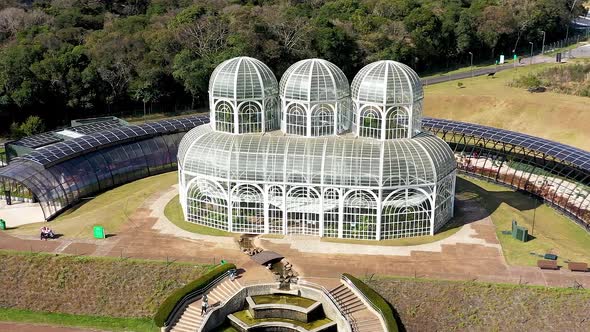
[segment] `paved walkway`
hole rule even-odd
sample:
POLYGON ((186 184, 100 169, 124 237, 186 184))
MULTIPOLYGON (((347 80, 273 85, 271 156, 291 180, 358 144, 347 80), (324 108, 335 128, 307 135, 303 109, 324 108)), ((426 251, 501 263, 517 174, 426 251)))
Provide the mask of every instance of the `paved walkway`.
MULTIPOLYGON (((506 64, 481 68, 474 67, 473 71, 467 71, 451 74, 444 74, 427 77, 421 79, 424 85, 435 84, 450 81, 470 78, 489 74, 513 68, 515 67, 513 63, 506 64)), ((547 63, 555 63, 555 56, 538 55, 533 57, 532 62, 530 57, 521 57, 519 62, 516 67, 524 67, 532 64, 547 63)), ((590 47, 586 44, 580 44, 582 45, 570 51, 564 51, 564 57, 562 61, 567 61, 566 56, 570 56, 574 58, 590 57, 590 47)))
POLYGON ((234 238, 222 236, 213 236, 189 232, 178 227, 168 220, 164 213, 165 207, 178 193, 178 185, 174 185, 166 191, 162 193, 162 195, 155 200, 153 204, 149 207, 152 211, 151 216, 157 218, 157 220, 152 228, 162 234, 169 235, 180 238, 201 241, 207 241, 213 243, 217 248, 230 249, 240 249, 234 238))
MULTIPOLYGON (((457 206, 467 218, 469 223, 453 236, 431 244, 409 247, 370 246, 323 242, 317 238, 296 236, 279 239, 266 238, 257 240, 261 246, 281 253, 295 266, 295 270, 307 278, 328 287, 345 271, 360 276, 375 274, 466 280, 473 280, 558 286, 572 286, 575 280, 590 289, 590 273, 575 273, 564 270, 554 271, 543 271, 534 267, 513 267, 506 264, 496 235, 494 226, 483 208, 457 200, 457 206)), ((0 231, 0 249, 86 255, 171 260, 201 263, 218 263, 222 258, 231 261, 248 272, 242 275, 249 280, 267 279, 270 275, 265 269, 257 265, 239 250, 233 237, 215 237, 188 233, 172 224, 163 214, 164 206, 176 193, 175 188, 167 188, 148 198, 142 206, 131 215, 131 221, 118 234, 103 240, 88 240, 65 238, 48 241, 41 241, 34 237, 14 237, 0 231)))
POLYGON ((16 202, 11 205, 7 205, 4 199, 0 199, 0 219, 5 220, 8 228, 17 227, 26 224, 40 222, 44 221, 44 216, 41 207, 38 203, 32 203, 16 202))

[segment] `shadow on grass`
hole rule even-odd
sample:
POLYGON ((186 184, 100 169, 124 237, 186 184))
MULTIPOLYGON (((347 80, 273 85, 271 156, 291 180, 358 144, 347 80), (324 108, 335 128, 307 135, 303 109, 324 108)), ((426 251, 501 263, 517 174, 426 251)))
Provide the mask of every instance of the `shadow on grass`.
POLYGON ((400 316, 398 312, 392 304, 386 301, 393 313, 393 315, 397 323, 398 329, 399 332, 405 332, 407 331, 400 316))
MULTIPOLYGON (((456 183, 456 202, 459 207, 470 204, 472 202, 484 207, 487 212, 482 217, 487 217, 497 210, 500 205, 504 203, 520 211, 525 211, 532 210, 542 205, 542 202, 528 194, 520 191, 514 191, 508 188, 503 191, 489 191, 481 187, 476 184, 457 176, 456 183)), ((476 213, 469 213, 466 217, 465 223, 474 222, 470 219, 481 217, 476 213)))

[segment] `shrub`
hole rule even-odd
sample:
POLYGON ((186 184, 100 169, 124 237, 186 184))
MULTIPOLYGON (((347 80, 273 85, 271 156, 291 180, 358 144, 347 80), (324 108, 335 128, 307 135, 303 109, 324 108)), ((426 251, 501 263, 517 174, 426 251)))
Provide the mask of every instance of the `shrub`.
POLYGON ((163 327, 166 320, 178 302, 186 295, 194 291, 204 287, 224 273, 237 267, 233 264, 227 264, 217 266, 197 279, 178 289, 165 299, 154 316, 154 321, 157 327, 163 327))
POLYGON ((519 77, 514 80, 510 85, 516 87, 525 88, 529 88, 538 87, 543 85, 542 81, 535 75, 533 74, 528 74, 519 77))
POLYGON ((396 320, 392 309, 388 303, 384 298, 371 288, 363 282, 350 274, 344 273, 343 275, 349 279, 359 291, 360 291, 379 309, 380 309, 383 315, 383 318, 387 326, 387 332, 398 332, 398 325, 396 320))

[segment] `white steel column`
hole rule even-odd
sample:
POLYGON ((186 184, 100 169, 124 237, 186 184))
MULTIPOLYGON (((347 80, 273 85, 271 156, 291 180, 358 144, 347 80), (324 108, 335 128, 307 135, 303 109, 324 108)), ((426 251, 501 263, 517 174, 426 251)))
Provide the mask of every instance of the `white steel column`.
POLYGON ((264 231, 265 235, 270 233, 269 218, 269 201, 268 196, 269 198, 268 191, 268 186, 264 185, 263 195, 264 202, 263 206, 264 226, 264 231))
POLYGON ((339 197, 339 209, 338 228, 338 238, 343 238, 343 220, 344 210, 343 212, 344 206, 344 197, 345 193, 343 192, 339 197))
POLYGON ((385 140, 386 138, 386 120, 388 116, 386 112, 387 112, 387 109, 383 109, 379 107, 380 111, 381 119, 381 133, 380 139, 385 140))
POLYGON ((430 230, 430 236, 434 235, 435 220, 436 212, 436 202, 437 190, 438 184, 434 186, 432 195, 430 199, 431 203, 431 208, 430 210, 431 214, 430 221, 431 225, 430 230))

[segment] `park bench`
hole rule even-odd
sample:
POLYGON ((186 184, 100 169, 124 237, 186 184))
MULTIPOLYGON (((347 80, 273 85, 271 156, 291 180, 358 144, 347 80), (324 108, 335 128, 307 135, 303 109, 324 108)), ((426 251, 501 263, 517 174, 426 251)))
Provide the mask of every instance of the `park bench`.
POLYGON ((542 269, 548 269, 557 270, 558 268, 557 261, 551 260, 538 260, 537 262, 537 266, 542 269))
POLYGON ((568 268, 570 271, 587 272, 588 270, 588 265, 587 263, 579 262, 568 262, 568 268))

